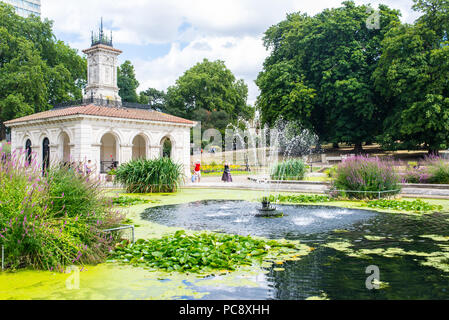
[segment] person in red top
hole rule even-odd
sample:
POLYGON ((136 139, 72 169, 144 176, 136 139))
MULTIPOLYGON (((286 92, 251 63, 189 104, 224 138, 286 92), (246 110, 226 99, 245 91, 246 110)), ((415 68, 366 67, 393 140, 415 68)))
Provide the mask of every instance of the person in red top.
POLYGON ((201 163, 198 159, 195 164, 194 174, 196 178, 197 182, 200 182, 201 176, 201 163))

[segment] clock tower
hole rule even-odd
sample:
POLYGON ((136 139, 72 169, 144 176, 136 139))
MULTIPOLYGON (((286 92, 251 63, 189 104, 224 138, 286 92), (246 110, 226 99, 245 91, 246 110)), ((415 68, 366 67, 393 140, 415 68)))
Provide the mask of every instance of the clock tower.
POLYGON ((112 31, 109 39, 103 32, 103 24, 102 20, 98 35, 92 32, 92 39, 91 48, 82 51, 87 55, 88 69, 88 83, 85 89, 84 99, 97 99, 104 100, 121 104, 121 99, 119 95, 119 89, 117 85, 117 74, 118 56, 123 52, 112 47, 112 31))

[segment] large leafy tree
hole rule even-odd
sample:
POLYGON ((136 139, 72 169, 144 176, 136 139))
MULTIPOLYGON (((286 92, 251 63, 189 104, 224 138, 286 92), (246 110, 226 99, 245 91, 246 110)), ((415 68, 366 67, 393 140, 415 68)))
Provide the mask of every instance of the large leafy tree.
POLYGON ((118 69, 117 83, 119 88, 119 94, 123 101, 128 102, 135 103, 139 102, 139 97, 137 93, 137 88, 139 87, 139 83, 136 77, 134 67, 130 61, 126 60, 118 69))
POLYGON ((414 25, 396 23, 394 28, 388 32, 383 42, 383 53, 374 77, 378 91, 385 97, 389 112, 384 124, 383 133, 380 137, 384 146, 390 149, 396 149, 403 148, 412 149, 424 147, 431 153, 438 153, 438 150, 449 148, 449 44, 447 40, 449 20, 449 0, 416 0, 413 8, 423 13, 414 25))
POLYGON ((392 21, 399 21, 399 12, 382 5, 379 6, 380 28, 370 28, 369 19, 374 11, 365 5, 357 6, 351 1, 346 1, 341 8, 327 9, 312 17, 305 14, 297 13, 288 15, 287 19, 268 29, 265 34, 264 44, 271 53, 264 63, 264 67, 256 82, 262 92, 257 101, 257 106, 261 112, 263 122, 274 124, 277 118, 281 116, 287 120, 300 120, 303 126, 316 132, 322 141, 353 143, 359 150, 365 141, 371 141, 378 132, 382 119, 383 105, 374 92, 374 84, 371 76, 376 67, 381 51, 381 42, 392 21))
POLYGON ((79 56, 77 52, 62 42, 57 40, 52 31, 52 22, 48 20, 41 21, 38 17, 23 18, 15 14, 13 7, 0 3, 0 130, 0 140, 5 138, 5 129, 3 122, 15 118, 50 109, 56 103, 82 98, 82 89, 86 82, 86 73, 87 67, 86 60, 79 56))
POLYGON ((153 109, 163 111, 165 111, 167 102, 166 94, 164 91, 160 91, 154 88, 150 88, 146 90, 139 93, 139 103, 143 104, 148 105, 153 109))
MULTIPOLYGON (((248 88, 243 80, 237 80, 230 70, 226 67, 223 61, 218 60, 211 62, 204 58, 203 62, 197 64, 187 71, 177 80, 175 85, 168 88, 167 93, 167 112, 193 120, 204 120, 211 121, 216 128, 223 130, 228 123, 225 124, 220 115, 227 114, 230 122, 234 122, 240 117, 248 119, 252 117, 254 112, 253 108, 247 105, 248 88)), ((205 126, 210 126, 210 122, 205 126)))

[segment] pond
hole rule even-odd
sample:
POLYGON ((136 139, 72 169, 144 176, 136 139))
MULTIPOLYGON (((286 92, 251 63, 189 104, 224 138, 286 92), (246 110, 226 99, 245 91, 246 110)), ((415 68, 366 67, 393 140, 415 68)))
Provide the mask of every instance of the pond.
POLYGON ((284 213, 283 218, 255 218, 259 204, 245 201, 201 201, 186 204, 149 208, 142 214, 142 218, 159 224, 195 230, 207 230, 234 234, 260 236, 274 239, 283 238, 298 240, 316 249, 298 261, 288 261, 282 265, 282 271, 274 266, 266 269, 264 273, 256 275, 252 279, 257 285, 226 286, 226 280, 215 277, 186 284, 194 291, 207 293, 201 299, 305 299, 311 297, 335 299, 449 299, 449 216, 445 214, 416 215, 381 213, 370 211, 318 206, 306 206, 284 205, 278 206, 278 210, 284 213), (368 290, 365 283, 368 276, 365 269, 372 264, 380 269, 380 290, 368 290))
POLYGON ((69 275, 46 271, 21 271, 16 273, 0 272, 0 299, 208 299, 269 299, 298 300, 310 298, 347 299, 449 299, 449 215, 438 213, 426 215, 379 213, 373 211, 317 206, 282 205, 277 208, 286 215, 280 219, 255 218, 259 204, 245 201, 208 201, 148 208, 137 212, 145 221, 137 219, 141 229, 157 232, 171 232, 179 228, 195 230, 207 230, 245 235, 261 236, 274 239, 283 238, 298 240, 315 249, 298 260, 263 268, 255 267, 217 276, 202 277, 192 274, 169 274, 161 272, 151 272, 143 268, 111 263, 85 267, 80 274, 80 288, 72 291, 66 287, 69 275), (368 290, 365 283, 368 276, 366 268, 373 265, 380 269, 380 290, 368 290))

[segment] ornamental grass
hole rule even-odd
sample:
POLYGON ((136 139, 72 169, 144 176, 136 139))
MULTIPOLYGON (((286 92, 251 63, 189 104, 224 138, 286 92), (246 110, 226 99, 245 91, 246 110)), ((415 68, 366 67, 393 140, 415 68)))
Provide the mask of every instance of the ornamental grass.
POLYGON ((291 159, 286 161, 275 164, 271 170, 271 179, 276 180, 301 180, 304 178, 306 171, 306 166, 302 159, 291 159))
POLYGON ((141 159, 132 161, 122 165, 116 170, 116 181, 125 185, 128 193, 157 193, 176 192, 184 178, 182 172, 182 166, 174 162, 170 158, 164 157, 159 159, 149 160, 145 160, 141 159))
POLYGON ((0 187, 2 191, 0 195, 0 245, 4 246, 4 255, 5 268, 12 270, 22 268, 63 271, 66 266, 76 264, 96 264, 104 261, 109 251, 115 244, 115 239, 101 230, 117 226, 124 219, 112 206, 101 197, 98 183, 91 180, 82 174, 75 172, 66 167, 52 166, 43 176, 41 166, 37 164, 35 160, 30 164, 26 162, 24 153, 13 152, 10 157, 4 158, 0 163, 0 187))

